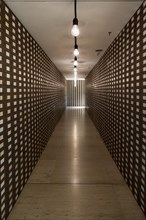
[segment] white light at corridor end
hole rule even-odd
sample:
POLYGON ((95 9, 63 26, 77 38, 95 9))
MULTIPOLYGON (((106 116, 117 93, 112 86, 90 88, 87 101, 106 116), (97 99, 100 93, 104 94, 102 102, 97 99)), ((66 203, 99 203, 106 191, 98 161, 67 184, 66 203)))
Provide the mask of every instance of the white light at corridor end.
POLYGON ((77 83, 77 72, 75 70, 74 75, 74 87, 76 87, 77 83))
POLYGON ((74 87, 76 87, 77 83, 77 79, 74 79, 74 87))

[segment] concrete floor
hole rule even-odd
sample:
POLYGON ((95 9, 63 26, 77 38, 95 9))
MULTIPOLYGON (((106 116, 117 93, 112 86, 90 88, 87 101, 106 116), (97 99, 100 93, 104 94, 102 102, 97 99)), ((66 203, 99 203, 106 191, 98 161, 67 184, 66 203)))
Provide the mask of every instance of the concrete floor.
POLYGON ((84 109, 68 109, 61 119, 48 143, 48 144, 30 178, 7 220, 144 220, 145 218, 141 210, 135 200, 104 145, 99 135, 84 109))

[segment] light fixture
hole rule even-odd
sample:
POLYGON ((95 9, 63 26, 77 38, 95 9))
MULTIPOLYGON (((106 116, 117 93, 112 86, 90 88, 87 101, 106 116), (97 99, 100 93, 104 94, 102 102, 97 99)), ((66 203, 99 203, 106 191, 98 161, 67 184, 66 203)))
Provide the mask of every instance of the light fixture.
POLYGON ((78 65, 77 58, 75 55, 74 62, 74 66, 77 66, 78 65))
POLYGON ((79 19, 75 18, 73 20, 73 27, 71 31, 71 33, 74 37, 77 36, 75 37, 79 36, 80 32, 78 26, 78 20, 79 19))
POLYGON ((77 72, 77 68, 78 67, 74 66, 74 72, 77 72))
POLYGON ((74 55, 75 57, 79 55, 79 52, 77 42, 77 38, 75 36, 75 42, 74 51, 74 55))
POLYGON ((77 80, 77 66, 78 62, 77 61, 77 57, 79 54, 78 46, 77 41, 77 37, 80 33, 78 26, 77 11, 77 0, 74 0, 74 16, 73 23, 73 27, 71 31, 72 35, 73 35, 75 40, 74 47, 74 51, 73 53, 75 57, 74 58, 74 85, 76 88, 77 80))
POLYGON ((80 33, 78 26, 77 12, 77 0, 74 0, 74 12, 75 18, 73 20, 73 27, 71 31, 71 34, 75 37, 77 37, 80 33))
POLYGON ((75 48, 74 51, 74 56, 78 56, 79 54, 78 48, 75 48))

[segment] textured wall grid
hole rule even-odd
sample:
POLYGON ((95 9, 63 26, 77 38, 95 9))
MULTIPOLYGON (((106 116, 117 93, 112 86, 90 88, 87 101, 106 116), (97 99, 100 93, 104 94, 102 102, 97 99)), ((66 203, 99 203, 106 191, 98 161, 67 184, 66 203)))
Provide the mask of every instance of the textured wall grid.
POLYGON ((101 135, 108 149, 125 179, 136 199, 144 212, 146 213, 146 2, 144 2, 140 8, 131 19, 110 46, 100 60, 86 78, 86 101, 88 112, 94 123, 101 135))
POLYGON ((0 219, 5 219, 9 213, 18 197, 40 156, 52 132, 64 109, 65 104, 64 95, 64 78, 44 52, 23 26, 5 4, 0 1, 0 82, 0 162, 1 160, 0 169, 1 203, 0 207, 1 211, 0 219))

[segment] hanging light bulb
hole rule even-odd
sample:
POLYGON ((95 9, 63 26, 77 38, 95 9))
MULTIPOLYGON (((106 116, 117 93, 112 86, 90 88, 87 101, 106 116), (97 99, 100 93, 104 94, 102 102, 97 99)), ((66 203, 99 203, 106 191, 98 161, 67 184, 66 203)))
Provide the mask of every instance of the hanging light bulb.
POLYGON ((75 44, 74 49, 74 56, 78 56, 79 54, 78 46, 79 45, 75 44))
POLYGON ((77 37, 80 33, 78 26, 77 12, 77 0, 74 0, 74 13, 73 26, 71 32, 71 34, 75 37, 77 37))
POLYGON ((77 42, 77 37, 74 37, 75 41, 74 50, 74 55, 75 57, 79 55, 78 47, 77 42))
POLYGON ((71 34, 75 37, 79 36, 80 32, 78 26, 78 20, 79 19, 75 18, 73 20, 73 27, 71 31, 71 34))
POLYGON ((79 55, 79 53, 78 49, 75 49, 74 51, 74 55, 77 56, 79 55))
POLYGON ((73 25, 73 27, 71 31, 71 34, 74 36, 79 36, 80 32, 78 26, 79 25, 73 25))
POLYGON ((74 59, 74 66, 77 66, 78 65, 77 58, 76 56, 74 59))
POLYGON ((74 72, 77 72, 77 68, 78 67, 74 66, 74 72))

